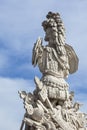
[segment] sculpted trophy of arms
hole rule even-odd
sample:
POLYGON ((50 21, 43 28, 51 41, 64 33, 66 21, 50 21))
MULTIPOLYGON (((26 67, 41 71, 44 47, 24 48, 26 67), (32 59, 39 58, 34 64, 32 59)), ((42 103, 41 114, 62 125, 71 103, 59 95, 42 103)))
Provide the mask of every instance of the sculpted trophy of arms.
POLYGON ((87 119, 86 117, 87 115, 79 111, 81 104, 77 102, 74 103, 73 100, 74 96, 74 92, 72 90, 70 93, 68 82, 67 84, 66 79, 70 73, 71 74, 72 74, 76 72, 78 68, 78 58, 73 48, 65 42, 65 29, 59 13, 55 13, 49 12, 46 17, 47 19, 41 23, 45 32, 45 36, 44 40, 48 43, 44 47, 42 38, 39 37, 34 45, 33 49, 32 58, 32 63, 34 67, 38 64, 39 69, 42 74, 41 80, 37 77, 35 77, 34 82, 35 80, 36 87, 33 93, 27 93, 24 91, 19 91, 19 95, 23 100, 24 107, 26 112, 25 112, 23 120, 21 125, 20 130, 23 130, 24 125, 25 126, 24 130, 87 130, 87 119))

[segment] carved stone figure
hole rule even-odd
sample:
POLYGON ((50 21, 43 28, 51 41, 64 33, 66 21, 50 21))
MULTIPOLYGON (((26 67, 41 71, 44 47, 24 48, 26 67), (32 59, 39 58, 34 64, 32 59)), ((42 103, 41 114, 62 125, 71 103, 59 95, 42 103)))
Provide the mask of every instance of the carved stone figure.
POLYGON ((58 13, 49 12, 46 17, 47 19, 41 23, 45 32, 45 36, 44 40, 49 43, 45 46, 42 45, 42 38, 39 37, 34 45, 32 56, 32 63, 34 66, 34 68, 37 64, 39 68, 41 73, 42 73, 42 77, 40 79, 36 76, 34 80, 36 85, 36 89, 31 93, 27 93, 24 91, 19 92, 20 96, 23 100, 25 111, 24 117, 21 125, 20 130, 23 130, 23 126, 25 130, 86 130, 86 114, 79 112, 79 108, 82 104, 75 102, 74 104, 73 100, 74 96, 74 92, 70 92, 68 83, 66 81, 66 77, 67 79, 68 75, 73 73, 77 71, 78 67, 78 58, 75 52, 72 47, 65 42, 65 30, 64 25, 60 17, 60 14, 58 13))

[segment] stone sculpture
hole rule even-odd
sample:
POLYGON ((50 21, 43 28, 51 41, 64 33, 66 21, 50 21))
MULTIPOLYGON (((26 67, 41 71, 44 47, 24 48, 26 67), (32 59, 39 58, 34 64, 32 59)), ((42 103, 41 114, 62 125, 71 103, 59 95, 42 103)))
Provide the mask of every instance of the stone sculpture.
POLYGON ((81 105, 81 104, 77 102, 74 103, 73 100, 74 96, 74 92, 70 92, 68 82, 67 84, 66 79, 70 73, 71 74, 72 74, 77 71, 78 67, 78 58, 75 52, 71 46, 65 43, 65 29, 59 13, 55 13, 49 12, 46 17, 48 18, 42 23, 43 28, 45 32, 45 40, 49 43, 45 46, 42 45, 42 38, 38 38, 34 46, 33 50, 32 59, 32 63, 35 67, 37 64, 42 74, 41 80, 37 77, 35 77, 35 79, 36 89, 32 92, 34 93, 27 93, 24 91, 19 91, 19 95, 23 100, 25 111, 24 117, 21 125, 20 130, 31 130, 87 130, 86 125, 86 114, 78 111, 81 105))

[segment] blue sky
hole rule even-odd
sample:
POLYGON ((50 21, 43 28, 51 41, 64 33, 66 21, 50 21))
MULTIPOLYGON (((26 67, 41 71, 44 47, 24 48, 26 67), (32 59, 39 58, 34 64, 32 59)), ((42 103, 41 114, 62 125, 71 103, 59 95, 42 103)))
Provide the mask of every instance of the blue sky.
POLYGON ((39 1, 31 0, 0 0, 0 130, 18 130, 20 126, 24 113, 23 105, 18 95, 18 90, 20 90, 33 91, 35 86, 33 80, 35 75, 41 77, 41 75, 37 67, 35 68, 34 69, 31 63, 32 49, 35 42, 39 35, 40 36, 44 38, 44 32, 41 25, 42 21, 46 19, 45 18, 46 14, 50 11, 58 12, 60 13, 64 23, 66 30, 66 42, 72 46, 76 52, 79 58, 79 67, 78 71, 74 74, 69 76, 68 81, 70 85, 70 89, 75 91, 75 100, 80 102, 84 104, 82 108, 83 111, 87 112, 87 100, 86 102, 87 96, 87 78, 86 80, 87 74, 87 20, 87 0, 64 0, 60 1, 56 0, 37 0, 39 1))

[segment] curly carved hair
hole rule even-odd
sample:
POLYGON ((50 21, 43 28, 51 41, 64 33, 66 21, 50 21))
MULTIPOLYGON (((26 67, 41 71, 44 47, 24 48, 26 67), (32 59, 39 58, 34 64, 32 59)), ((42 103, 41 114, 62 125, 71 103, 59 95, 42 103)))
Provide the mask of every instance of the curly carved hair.
POLYGON ((58 13, 48 12, 47 17, 46 15, 47 20, 43 21, 42 23, 42 27, 43 26, 45 33, 48 28, 49 28, 53 29, 51 30, 57 33, 58 34, 54 36, 56 36, 55 39, 56 39, 55 42, 57 46, 58 52, 60 53, 64 52, 64 47, 63 47, 65 44, 65 30, 64 25, 60 17, 60 14, 58 13))

